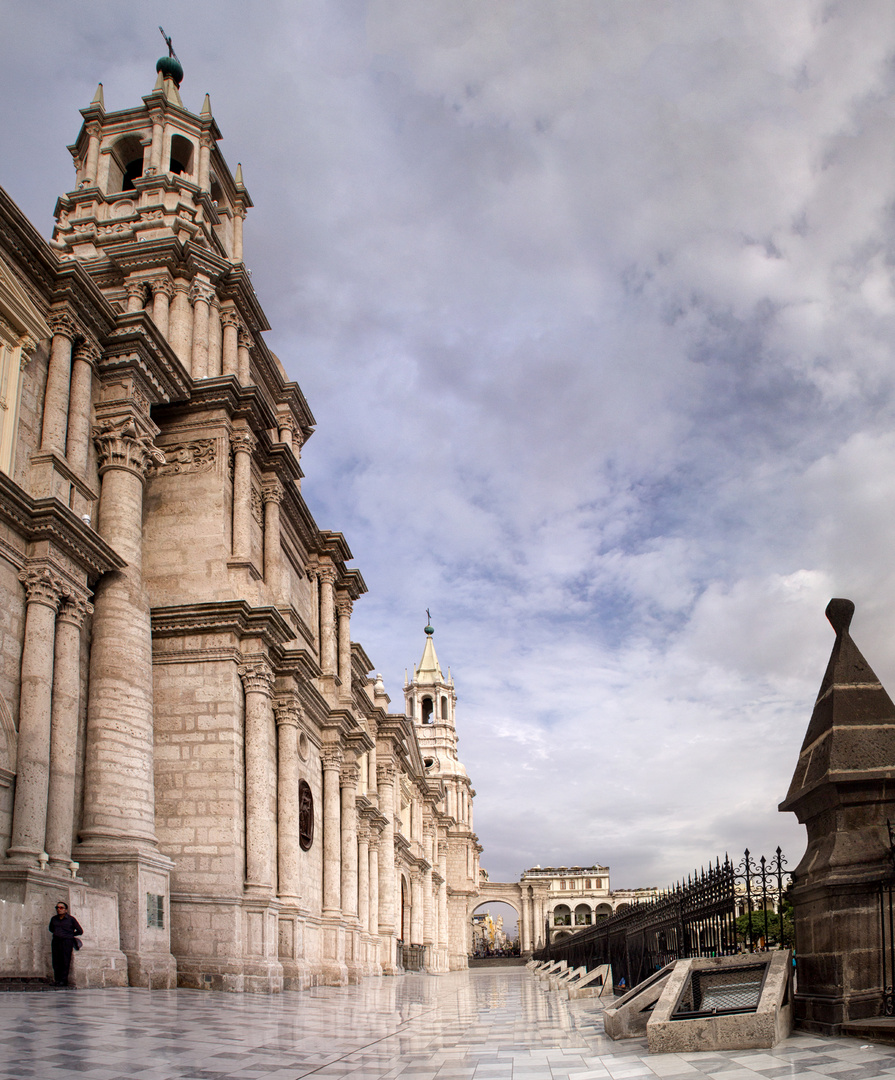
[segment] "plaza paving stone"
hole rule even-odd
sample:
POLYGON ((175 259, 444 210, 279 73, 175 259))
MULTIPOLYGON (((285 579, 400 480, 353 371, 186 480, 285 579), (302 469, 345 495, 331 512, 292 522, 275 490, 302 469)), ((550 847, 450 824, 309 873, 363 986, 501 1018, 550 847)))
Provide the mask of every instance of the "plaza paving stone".
POLYGON ((269 996, 232 995, 215 992, 127 989, 0 994, 0 1080, 283 1080, 396 1080, 720 1080, 895 1080, 895 1048, 798 1033, 772 1050, 649 1055, 643 1039, 614 1042, 604 1035, 599 1001, 566 1002, 544 988, 523 968, 452 973, 437 977, 418 975, 366 980, 362 985, 269 996))

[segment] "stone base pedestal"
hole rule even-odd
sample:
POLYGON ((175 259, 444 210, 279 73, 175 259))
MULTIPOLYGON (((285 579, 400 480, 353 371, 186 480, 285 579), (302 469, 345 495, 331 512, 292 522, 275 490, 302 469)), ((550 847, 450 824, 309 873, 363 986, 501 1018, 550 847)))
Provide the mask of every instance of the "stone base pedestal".
POLYGON ((127 957, 128 969, 128 985, 153 989, 173 989, 177 984, 177 965, 170 948, 170 903, 169 880, 171 861, 156 851, 124 852, 84 847, 77 850, 76 857, 85 876, 103 889, 117 894, 121 948, 127 957), (162 925, 150 925, 149 909, 151 903, 159 917, 153 921, 162 925))
POLYGON ((804 1030, 831 1035, 840 1035, 843 1023, 882 1016, 880 912, 878 886, 874 883, 852 882, 840 885, 832 884, 795 887, 792 894, 797 913, 798 952, 797 961, 797 991, 794 998, 794 1014, 797 1025, 804 1030))
POLYGON ((119 924, 118 899, 115 893, 92 887, 66 873, 50 870, 41 871, 18 866, 0 866, 0 978, 52 978, 51 941, 48 926, 58 901, 64 901, 84 930, 82 949, 73 954, 70 983, 83 989, 128 985, 128 960, 119 947, 119 924))

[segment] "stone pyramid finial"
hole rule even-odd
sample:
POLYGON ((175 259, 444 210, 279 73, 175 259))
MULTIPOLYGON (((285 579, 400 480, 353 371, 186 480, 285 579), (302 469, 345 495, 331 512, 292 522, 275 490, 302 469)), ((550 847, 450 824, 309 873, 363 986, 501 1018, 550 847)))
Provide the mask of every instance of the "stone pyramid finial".
POLYGON ((238 163, 235 175, 235 185, 238 187, 244 187, 244 183, 241 163, 238 163))
POLYGON ((203 107, 200 114, 203 118, 206 117, 211 117, 212 114, 210 100, 210 96, 207 92, 204 99, 203 107))
POLYGON ((104 103, 103 84, 100 82, 90 105, 97 105, 102 109, 104 109, 104 103))
POLYGON ((836 639, 818 695, 788 794, 779 809, 790 810, 809 793, 826 785, 859 780, 871 773, 878 777, 881 771, 895 775, 895 705, 870 666, 850 636, 849 627, 856 607, 850 600, 838 598, 830 601, 825 613, 836 633, 836 639))

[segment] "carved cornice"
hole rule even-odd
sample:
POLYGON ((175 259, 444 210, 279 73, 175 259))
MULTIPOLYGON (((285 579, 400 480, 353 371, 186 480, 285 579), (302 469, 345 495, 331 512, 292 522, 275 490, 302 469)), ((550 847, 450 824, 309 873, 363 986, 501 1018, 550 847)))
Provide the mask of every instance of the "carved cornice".
POLYGON ((233 600, 218 603, 214 602, 152 608, 152 630, 154 638, 183 637, 230 633, 240 640, 250 637, 259 638, 267 648, 279 648, 292 639, 292 630, 275 607, 251 607, 245 600, 233 600))
POLYGON ((119 314, 116 327, 106 338, 104 344, 104 357, 101 363, 101 370, 104 375, 126 369, 134 370, 146 385, 153 399, 152 403, 186 399, 189 395, 190 379, 176 355, 146 311, 140 311, 119 314))

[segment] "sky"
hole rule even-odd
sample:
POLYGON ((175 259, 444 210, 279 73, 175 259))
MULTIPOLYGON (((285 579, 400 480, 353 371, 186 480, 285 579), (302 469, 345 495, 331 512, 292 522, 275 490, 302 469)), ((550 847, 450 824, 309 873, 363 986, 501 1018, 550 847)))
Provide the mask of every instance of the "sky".
POLYGON ((245 257, 272 328, 266 339, 306 394, 319 426, 303 452, 304 495, 320 527, 344 532, 370 592, 355 604, 352 626, 400 710, 404 672, 421 658, 428 607, 440 661, 456 679, 460 754, 476 787, 475 825, 491 880, 512 880, 532 865, 609 865, 613 887, 665 886, 723 853, 783 851, 793 867, 804 849, 805 829, 776 807, 786 792, 834 638, 823 611, 832 595, 855 600, 854 638, 886 686, 895 690, 895 566, 891 550, 895 469, 895 8, 888 2, 794 0, 309 0, 156 2, 0 0, 0 182, 46 236, 57 196, 75 183, 68 151, 100 80, 108 111, 130 107, 153 88, 163 24, 185 69, 182 99, 196 113, 208 91, 231 169, 240 161, 255 206, 245 224, 245 257))

